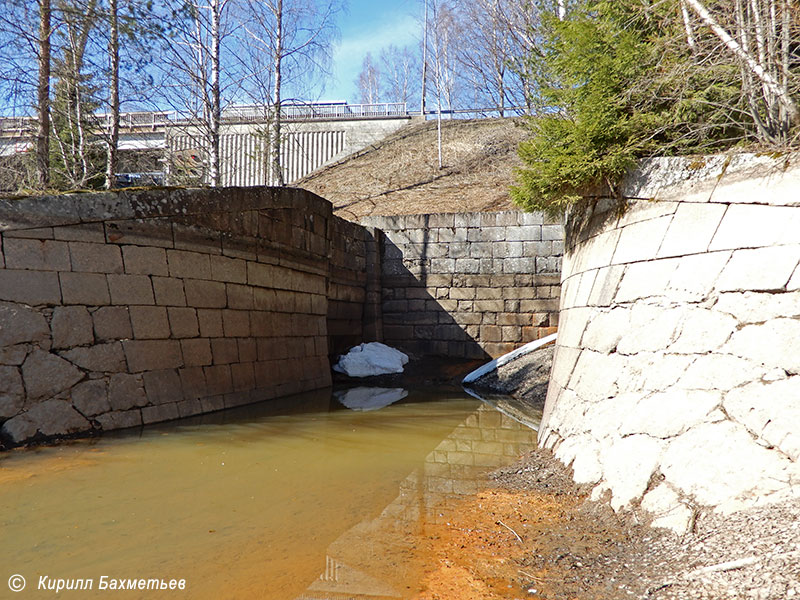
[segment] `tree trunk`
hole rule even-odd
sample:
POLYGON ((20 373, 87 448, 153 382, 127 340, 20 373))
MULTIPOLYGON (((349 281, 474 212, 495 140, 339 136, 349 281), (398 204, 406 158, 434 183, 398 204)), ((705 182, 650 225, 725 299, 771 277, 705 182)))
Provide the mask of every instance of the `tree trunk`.
POLYGON ((426 92, 427 70, 428 33, 428 0, 424 0, 424 15, 423 38, 423 45, 422 49, 423 53, 422 60, 421 97, 421 115, 424 121, 426 106, 426 92))
POLYGON ((38 118, 37 131, 36 159, 38 184, 41 189, 47 188, 49 184, 49 151, 50 129, 49 124, 50 68, 51 60, 50 55, 51 11, 50 0, 39 0, 39 12, 40 16, 39 31, 38 79, 37 98, 37 114, 38 118))
POLYGON ((210 54, 211 64, 211 79, 210 84, 211 106, 209 121, 210 138, 209 143, 209 178, 211 187, 218 187, 220 183, 220 125, 221 111, 220 88, 220 42, 221 0, 211 0, 211 50, 210 54))
POLYGON ((109 14, 110 36, 109 44, 110 64, 110 112, 109 135, 107 150, 106 180, 105 185, 106 189, 112 189, 116 187, 117 153, 119 138, 120 104, 119 95, 119 69, 120 65, 118 31, 118 11, 117 0, 109 0, 109 14))
POLYGON ((283 0, 277 0, 275 15, 276 20, 275 41, 274 74, 273 108, 271 132, 270 136, 272 184, 278 186, 285 186, 283 177, 280 153, 281 145, 281 66, 283 50, 283 0))

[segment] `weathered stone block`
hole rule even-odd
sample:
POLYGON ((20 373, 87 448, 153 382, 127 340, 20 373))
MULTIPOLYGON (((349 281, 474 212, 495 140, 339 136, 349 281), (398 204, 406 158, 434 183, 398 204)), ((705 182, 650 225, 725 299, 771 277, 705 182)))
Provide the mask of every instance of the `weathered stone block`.
POLYGON ((124 221, 109 221, 105 223, 107 241, 111 243, 124 244, 134 244, 143 246, 173 248, 173 237, 171 221, 167 218, 149 218, 147 219, 132 219, 124 221))
POLYGON ((800 417, 800 408, 796 400, 800 395, 800 377, 790 377, 770 383, 755 382, 743 387, 733 390, 726 395, 724 403, 727 414, 736 421, 742 424, 749 430, 779 449, 795 461, 800 457, 800 438, 794 427, 800 417))
POLYGON ((231 258, 223 256, 212 256, 210 257, 211 279, 216 281, 220 281, 243 284, 247 282, 247 264, 245 260, 231 258))
POLYGON ((25 397, 25 391, 19 369, 11 366, 0 366, 0 419, 5 419, 13 417, 21 411, 24 405, 25 397))
POLYGON ((82 306, 71 306, 67 307, 55 307, 51 323, 53 344, 53 348, 66 348, 90 344, 94 341, 92 318, 86 308, 82 306))
POLYGON ((787 476, 788 459, 759 445, 743 427, 730 421, 698 425, 673 441, 666 450, 661 461, 661 470, 669 484, 704 505, 715 506, 723 513, 742 508, 747 500, 769 494, 783 486, 787 476))
POLYGON ((0 348, 28 342, 43 343, 50 337, 50 332, 45 319, 41 313, 18 304, 0 302, 0 348))
POLYGON ((708 415, 720 405, 721 397, 720 392, 709 390, 685 390, 671 389, 664 392, 656 393, 643 397, 621 416, 621 420, 609 414, 614 421, 597 425, 609 430, 617 429, 622 436, 642 434, 657 438, 666 439, 680 435, 708 419, 708 415))
POLYGON ((621 354, 632 355, 642 352, 647 352, 663 350, 671 346, 679 334, 679 325, 682 312, 679 308, 665 308, 658 306, 643 304, 635 304, 631 310, 630 326, 617 345, 617 352, 621 354))
POLYGON ((214 365, 235 363, 239 361, 238 354, 238 345, 235 339, 225 338, 216 338, 211 340, 211 347, 214 365))
POLYGON ((32 406, 28 411, 5 422, 1 431, 14 443, 20 443, 30 440, 38 434, 46 436, 65 435, 90 430, 91 426, 87 420, 76 411, 68 402, 61 400, 48 400, 32 406))
POLYGON ((772 293, 766 292, 762 293, 750 292, 721 294, 713 309, 717 311, 730 314, 742 324, 760 323, 782 317, 795 317, 800 316, 800 291, 781 293, 772 293))
POLYGON ((151 305, 155 303, 153 290, 150 278, 144 275, 108 275, 108 280, 112 303, 118 305, 122 304, 127 305, 133 304, 146 305, 151 305))
POLYGON ((627 303, 643 298, 658 296, 666 290, 680 262, 678 259, 663 259, 630 264, 627 268, 614 298, 616 303, 627 303))
POLYGON ((122 258, 119 246, 107 244, 99 244, 80 242, 69 242, 70 255, 73 271, 93 273, 123 273, 123 268, 122 258))
POLYGON ((677 385, 684 389, 695 389, 730 390, 750 381, 757 380, 765 373, 766 369, 753 361, 729 355, 709 354, 698 357, 686 370, 679 380, 677 385))
POLYGON ((22 372, 28 399, 33 400, 50 397, 71 387, 85 376, 71 363, 55 355, 41 350, 36 350, 29 355, 22 366, 22 372))
POLYGON ((131 322, 133 329, 134 338, 141 339, 165 339, 170 337, 170 324, 168 320, 166 307, 157 306, 131 306, 129 310, 131 322))
POLYGON ((221 282, 206 281, 191 279, 185 279, 184 283, 187 305, 198 308, 224 308, 227 304, 227 297, 225 284, 221 282))
POLYGON ((167 255, 169 267, 169 272, 172 277, 208 280, 212 278, 211 271, 210 255, 180 250, 168 250, 167 255))
POLYGON ((125 358, 120 342, 110 342, 112 343, 100 344, 88 347, 74 348, 70 350, 61 352, 60 355, 68 360, 72 363, 88 371, 97 372, 124 372, 127 368, 125 358))
POLYGON ((706 252, 728 206, 719 204, 706 204, 680 203, 657 254, 658 258, 693 254, 706 252))
POLYGON ((88 242, 101 244, 105 243, 105 231, 102 223, 85 223, 52 228, 55 240, 88 242))
POLYGON ((133 337, 133 333, 127 307, 117 306, 111 307, 103 307, 98 309, 92 313, 92 318, 94 325, 94 332, 97 339, 101 341, 112 340, 119 340, 133 337))
POLYGON ((171 337, 176 338, 192 338, 199 336, 199 328, 196 310, 192 308, 178 307, 170 307, 168 309, 169 328, 171 332, 171 337))
POLYGON ((222 310, 223 322, 224 337, 246 337, 250 335, 250 320, 248 311, 228 310, 222 310))
POLYGON ((53 305, 61 303, 61 290, 59 284, 58 274, 54 272, 41 272, 20 270, 0 269, 0 300, 5 300, 13 302, 18 302, 34 306, 39 305, 53 305))
POLYGON ((673 300, 688 302, 697 302, 709 297, 720 274, 732 255, 729 251, 723 251, 683 257, 678 261, 678 265, 670 280, 666 290, 668 297, 673 300))
MULTIPOLYGON (((245 285, 229 284, 226 285, 228 302, 227 304, 229 308, 243 310, 251 310, 255 307, 254 298, 254 288, 245 285)), ((310 312, 310 306, 309 309, 302 312, 310 312)))
POLYGON ((108 394, 109 402, 113 410, 120 411, 147 405, 147 398, 144 390, 142 377, 141 375, 121 374, 115 374, 110 377, 108 388, 108 394))
POLYGON ((741 291, 780 290, 785 289, 800 259, 800 244, 791 246, 777 246, 752 249, 736 250, 717 281, 716 288, 720 292, 731 291, 741 291))
POLYGON ((673 216, 669 215, 641 222, 623 227, 612 260, 612 264, 626 263, 649 259, 656 255, 673 216))
POLYGON ((124 351, 128 362, 129 370, 134 373, 165 368, 175 368, 183 366, 180 344, 179 340, 131 340, 123 342, 124 351))
POLYGON ((777 367, 793 374, 800 374, 800 320, 787 318, 777 318, 763 324, 749 325, 735 332, 728 343, 723 347, 722 351, 744 358, 762 363, 769 369, 777 367))
POLYGON ((142 426, 141 410, 137 409, 131 410, 115 411, 99 415, 96 419, 104 431, 114 430, 142 426))
POLYGON ((181 340, 181 345, 184 363, 188 367, 212 365, 212 357, 210 341, 205 338, 198 338, 196 339, 187 339, 181 340))
POLYGON ((248 391, 255 388, 255 379, 253 363, 240 363, 231 365, 231 374, 233 386, 235 391, 248 391))
POLYGON ((217 309, 197 309, 197 315, 199 323, 200 335, 204 337, 224 337, 222 317, 222 311, 217 309))
POLYGON ((127 274, 168 276, 168 269, 166 255, 166 251, 162 248, 133 246, 126 246, 122 248, 125 270, 127 274))
POLYGON ((717 310, 706 309, 697 307, 687 307, 684 311, 679 337, 670 347, 668 351, 683 354, 701 354, 717 350, 726 342, 737 328, 738 324, 737 320, 731 316, 722 313, 717 310))
POLYGON ((165 369, 146 372, 142 374, 147 399, 149 404, 155 405, 175 403, 179 400, 183 399, 183 393, 181 385, 181 380, 176 369, 165 369))
POLYGON ((74 407, 83 415, 87 417, 95 416, 110 411, 111 407, 108 398, 108 393, 106 380, 101 379, 82 382, 75 386, 71 392, 71 400, 74 407))
POLYGON ((47 240, 7 238, 4 242, 3 249, 7 269, 27 269, 43 271, 70 271, 69 249, 67 243, 47 240))
POLYGON ((204 367, 207 385, 207 390, 208 394, 213 396, 231 393, 233 389, 230 367, 229 365, 215 365, 217 366, 204 367))
POLYGON ((163 306, 186 306, 186 298, 184 290, 184 285, 182 280, 165 277, 152 276, 152 283, 155 295, 156 304, 163 306))
POLYGON ((797 242, 797 232, 800 228, 800 211, 795 207, 765 206, 757 206, 737 204, 728 208, 709 246, 709 250, 721 250, 745 248, 752 248, 797 242))
POLYGON ((611 507, 618 510, 644 494, 651 476, 657 467, 664 448, 663 442, 644 435, 634 435, 616 440, 613 444, 606 448, 601 449, 601 463, 603 467, 603 478, 606 484, 612 491, 611 507))
POLYGON ((171 403, 162 404, 155 406, 146 406, 141 409, 142 419, 143 424, 157 423, 176 419, 180 417, 176 402, 169 402, 171 403))

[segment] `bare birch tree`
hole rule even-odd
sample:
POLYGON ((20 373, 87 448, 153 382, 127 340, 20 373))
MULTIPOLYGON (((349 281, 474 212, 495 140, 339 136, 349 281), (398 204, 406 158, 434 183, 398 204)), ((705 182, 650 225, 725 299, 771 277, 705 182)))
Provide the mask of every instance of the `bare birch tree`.
POLYGON ((419 58, 414 49, 408 46, 402 47, 391 45, 380 51, 380 65, 383 76, 382 81, 383 97, 391 102, 401 102, 408 105, 417 92, 417 83, 416 74, 419 69, 419 58))
POLYGON ((109 111, 109 130, 107 144, 106 179, 105 186, 107 190, 116 187, 117 180, 116 176, 119 138, 120 112, 119 80, 120 68, 119 21, 118 0, 109 0, 109 111))
POLYGON ((38 184, 41 189, 47 188, 50 180, 49 167, 50 119, 49 117, 50 95, 51 45, 50 41, 52 33, 51 22, 51 7, 50 0, 38 0, 40 17, 39 22, 38 80, 37 93, 37 122, 36 145, 36 159, 38 184))
POLYGON ((356 80, 356 84, 358 88, 360 96, 360 102, 363 104, 373 104, 380 101, 381 79, 381 72, 374 62, 371 53, 368 52, 364 58, 362 64, 362 68, 356 80))
POLYGON ((233 56, 232 39, 234 24, 227 19, 231 0, 188 1, 174 0, 172 4, 165 4, 165 8, 172 16, 172 22, 161 44, 161 55, 158 64, 162 78, 155 88, 160 92, 156 98, 159 103, 166 103, 178 112, 182 135, 188 140, 187 144, 203 157, 203 183, 215 187, 221 183, 220 146, 220 127, 222 116, 224 95, 235 96, 239 80, 237 72, 230 62, 224 72, 222 68, 225 57, 233 56))
POLYGON ((236 17, 241 27, 240 41, 244 53, 239 57, 243 86, 243 94, 256 104, 270 108, 263 114, 270 124, 265 134, 270 149, 269 168, 272 185, 284 185, 281 145, 283 140, 282 109, 285 103, 298 101, 293 98, 285 98, 285 90, 289 89, 291 94, 306 94, 329 73, 333 42, 337 34, 334 17, 342 9, 338 0, 247 0, 236 17))
POLYGON ((800 111, 793 96, 798 92, 800 74, 795 63, 793 72, 791 49, 792 40, 797 40, 800 30, 797 23, 792 21, 792 15, 799 11, 795 0, 734 0, 733 10, 722 11, 718 6, 714 12, 699 0, 682 0, 682 5, 691 8, 699 23, 693 24, 688 16, 684 16, 688 45, 697 49, 696 39, 707 28, 739 64, 742 74, 742 91, 750 108, 750 113, 762 140, 772 143, 785 141, 793 124, 800 124, 800 111))

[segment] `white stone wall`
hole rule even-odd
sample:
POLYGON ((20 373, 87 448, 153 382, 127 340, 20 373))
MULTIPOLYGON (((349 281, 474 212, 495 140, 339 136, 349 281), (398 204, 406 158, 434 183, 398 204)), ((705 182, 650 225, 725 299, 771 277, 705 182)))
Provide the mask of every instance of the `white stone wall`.
POLYGON ((573 466, 576 481, 595 484, 593 496, 598 499, 608 492, 614 509, 637 504, 654 514, 654 525, 684 529, 697 506, 712 506, 723 513, 800 494, 800 203, 800 156, 767 157, 750 155, 702 160, 670 159, 649 162, 626 187, 626 195, 637 198, 621 216, 602 200, 590 215, 570 221, 563 268, 559 336, 540 439, 562 461, 573 466))

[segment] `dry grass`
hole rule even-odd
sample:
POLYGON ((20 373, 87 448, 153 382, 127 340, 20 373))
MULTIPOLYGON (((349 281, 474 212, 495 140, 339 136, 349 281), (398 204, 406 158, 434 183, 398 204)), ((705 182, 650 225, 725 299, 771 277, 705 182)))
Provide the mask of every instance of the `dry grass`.
POLYGON ((420 214, 446 212, 471 212, 509 210, 514 208, 508 190, 513 181, 513 169, 522 164, 516 153, 519 142, 526 138, 526 131, 518 119, 483 119, 479 120, 443 120, 442 134, 443 146, 443 169, 438 168, 437 129, 435 120, 410 124, 376 144, 339 162, 311 174, 296 184, 332 201, 336 214, 350 220, 369 215, 420 214))

